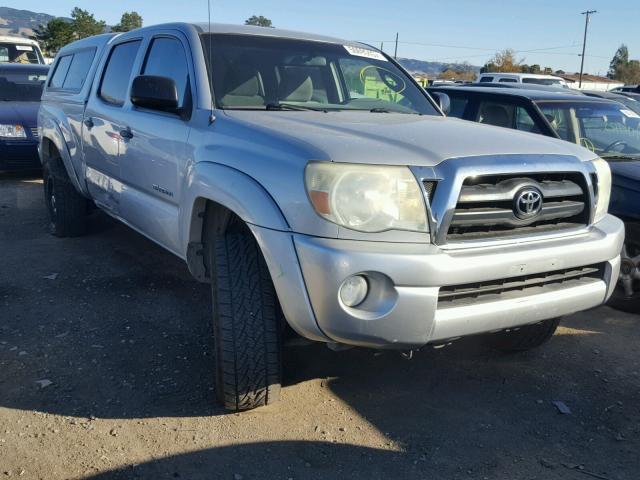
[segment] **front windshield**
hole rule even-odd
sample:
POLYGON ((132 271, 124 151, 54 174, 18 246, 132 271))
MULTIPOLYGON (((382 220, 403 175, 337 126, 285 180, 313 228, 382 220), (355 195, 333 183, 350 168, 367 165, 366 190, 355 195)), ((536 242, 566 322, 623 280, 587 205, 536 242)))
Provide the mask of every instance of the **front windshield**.
POLYGON ((38 64, 44 63, 40 57, 39 52, 31 45, 23 45, 11 43, 4 43, 0 42, 0 63, 38 64))
POLYGON ((43 89, 47 76, 46 71, 38 70, 38 71, 29 69, 17 71, 14 69, 4 69, 0 68, 0 101, 9 101, 16 102, 20 101, 29 102, 35 102, 40 101, 43 89))
POLYGON ((640 156, 640 115, 624 105, 612 102, 608 103, 600 102, 563 102, 539 102, 538 105, 549 122, 562 139, 581 145, 604 157, 633 157, 640 156))
POLYGON ((211 40, 212 79, 217 108, 226 109, 293 110, 318 110, 325 111, 362 110, 384 113, 388 112, 437 115, 436 111, 422 91, 400 70, 376 50, 319 42, 244 35, 231 35, 205 34, 203 38, 203 46, 207 51, 211 40))

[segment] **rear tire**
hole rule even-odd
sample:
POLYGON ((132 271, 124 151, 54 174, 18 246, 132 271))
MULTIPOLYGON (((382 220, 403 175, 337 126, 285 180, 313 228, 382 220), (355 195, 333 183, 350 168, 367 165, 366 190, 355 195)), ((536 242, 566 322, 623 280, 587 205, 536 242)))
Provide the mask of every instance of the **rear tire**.
POLYGON ((211 238, 207 245, 209 268, 212 282, 213 318, 216 370, 216 393, 218 400, 226 409, 236 411, 248 410, 273 403, 279 399, 282 375, 281 360, 282 349, 279 307, 277 298, 269 272, 259 247, 252 234, 247 230, 240 233, 232 233, 211 238))
POLYGON ((505 352, 517 352, 526 351, 540 346, 547 342, 554 334, 559 324, 561 318, 555 318, 540 322, 536 324, 524 326, 492 334, 487 337, 488 342, 492 347, 505 352))
POLYGON ((43 176, 45 201, 49 214, 49 232, 58 237, 73 237, 80 236, 86 233, 87 219, 87 199, 80 195, 70 182, 66 172, 59 158, 52 158, 43 164, 43 176))

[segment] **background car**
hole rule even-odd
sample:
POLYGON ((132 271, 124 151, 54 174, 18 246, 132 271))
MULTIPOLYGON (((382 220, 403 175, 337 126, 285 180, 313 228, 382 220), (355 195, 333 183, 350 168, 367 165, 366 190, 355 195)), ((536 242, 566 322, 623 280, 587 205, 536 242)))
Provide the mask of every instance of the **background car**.
POLYGON ((39 46, 38 42, 34 40, 22 37, 8 36, 0 36, 0 63, 37 64, 45 64, 45 60, 39 46))
POLYGON ((621 277, 610 303, 614 307, 625 311, 640 312, 640 114, 621 103, 601 98, 585 96, 563 95, 536 90, 489 88, 439 87, 427 90, 432 94, 446 94, 450 99, 449 115, 467 120, 544 135, 565 140, 588 148, 609 162, 613 177, 610 212, 624 220, 627 230, 626 243, 622 255, 621 277))
POLYGON ((583 93, 588 96, 607 99, 618 102, 623 104, 636 113, 640 114, 640 95, 637 95, 638 98, 636 99, 630 96, 610 92, 598 91, 590 91, 584 90, 583 93))
POLYGON ((37 115, 44 84, 48 73, 48 67, 40 65, 0 64, 0 171, 40 169, 41 165, 37 150, 38 140, 37 115))
POLYGON ((510 83, 529 84, 553 86, 564 88, 568 88, 567 82, 562 78, 551 75, 522 73, 497 73, 487 72, 481 74, 478 79, 477 83, 510 83))

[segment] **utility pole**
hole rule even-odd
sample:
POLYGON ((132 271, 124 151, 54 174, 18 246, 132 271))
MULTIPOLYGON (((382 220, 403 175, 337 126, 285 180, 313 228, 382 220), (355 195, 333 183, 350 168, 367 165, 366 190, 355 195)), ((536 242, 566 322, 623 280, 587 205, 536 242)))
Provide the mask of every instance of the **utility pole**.
POLYGON ((579 88, 583 87, 582 86, 582 81, 584 68, 584 64, 588 27, 590 20, 591 15, 598 12, 595 10, 588 10, 580 14, 585 15, 585 25, 583 45, 582 53, 581 58, 581 63, 579 81, 579 88))
POLYGON ((397 59, 398 41, 398 38, 399 34, 397 32, 395 42, 394 59, 397 59))

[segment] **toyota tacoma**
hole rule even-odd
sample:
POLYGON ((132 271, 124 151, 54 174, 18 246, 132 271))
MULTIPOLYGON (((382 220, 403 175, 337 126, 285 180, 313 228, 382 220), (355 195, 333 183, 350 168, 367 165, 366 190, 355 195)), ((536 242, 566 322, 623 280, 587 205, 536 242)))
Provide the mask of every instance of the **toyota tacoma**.
POLYGON ((538 347, 552 336, 562 316, 603 304, 615 288, 624 236, 623 222, 608 214, 611 178, 608 164, 587 149, 554 139, 444 117, 447 96, 429 96, 393 58, 368 45, 321 36, 260 27, 173 23, 79 40, 60 50, 49 76, 39 113, 40 152, 51 232, 59 237, 82 235, 86 230, 86 218, 93 204, 184 260, 196 280, 211 283, 217 397, 231 410, 243 410, 274 402, 279 397, 283 335, 291 333, 335 347, 354 346, 410 351, 431 344, 443 344, 467 335, 484 334, 497 348, 514 351, 538 347))

